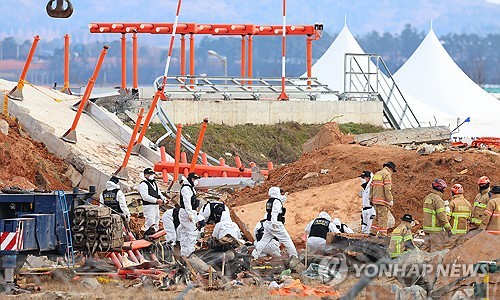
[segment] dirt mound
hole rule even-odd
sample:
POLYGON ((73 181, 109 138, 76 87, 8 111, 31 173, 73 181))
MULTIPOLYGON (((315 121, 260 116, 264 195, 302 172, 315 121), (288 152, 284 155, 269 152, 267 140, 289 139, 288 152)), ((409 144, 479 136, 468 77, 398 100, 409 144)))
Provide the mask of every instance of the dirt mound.
MULTIPOLYGON (((345 145, 339 144, 326 147, 303 155, 298 161, 276 169, 271 172, 267 181, 262 185, 252 189, 247 188, 236 194, 228 203, 232 206, 238 206, 267 199, 267 191, 272 186, 278 186, 291 193, 305 190, 315 187, 322 186, 355 178, 364 170, 370 170, 374 172, 380 169, 385 162, 392 161, 396 163, 398 172, 393 175, 393 191, 395 202, 393 213, 396 218, 401 218, 404 213, 411 213, 420 221, 422 217, 422 200, 430 191, 431 182, 436 178, 444 178, 448 184, 459 183, 464 186, 466 199, 472 200, 477 192, 477 179, 481 176, 485 175, 490 177, 492 183, 500 184, 500 156, 486 152, 476 150, 460 151, 447 151, 420 157, 414 150, 405 150, 399 147, 383 147, 379 146, 367 147, 356 145, 345 145), (304 175, 310 172, 320 173, 321 169, 329 169, 327 173, 314 177, 303 179, 304 175)), ((445 193, 445 198, 450 199, 451 195, 448 189, 445 193)))
POLYGON ((7 119, 9 126, 8 136, 0 133, 0 188, 15 186, 25 189, 53 190, 62 189, 66 190, 71 189, 71 181, 65 174, 69 165, 62 160, 49 153, 43 143, 36 142, 30 139, 17 122, 7 119))
POLYGON ((349 134, 345 136, 340 130, 338 123, 334 122, 330 122, 321 127, 317 135, 307 141, 303 146, 303 153, 307 153, 324 147, 331 144, 348 144, 354 142, 354 136, 349 134))
MULTIPOLYGON (((357 195, 358 183, 357 179, 348 180, 324 186, 313 188, 288 195, 285 205, 287 210, 285 227, 296 244, 301 242, 301 238, 304 233, 304 229, 309 222, 317 217, 320 211, 325 211, 329 213, 332 218, 338 218, 343 222, 354 228, 359 227, 359 223, 361 200, 357 195)), ((261 220, 265 214, 265 203, 268 199, 261 199, 263 200, 234 208, 234 211, 253 233, 254 225, 261 220)))

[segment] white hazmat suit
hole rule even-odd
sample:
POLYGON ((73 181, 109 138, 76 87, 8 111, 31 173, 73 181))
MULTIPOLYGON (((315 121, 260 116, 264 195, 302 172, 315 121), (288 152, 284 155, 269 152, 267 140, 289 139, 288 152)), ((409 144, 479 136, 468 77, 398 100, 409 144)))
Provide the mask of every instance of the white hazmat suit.
POLYGON ((175 226, 174 218, 174 214, 177 210, 177 217, 179 213, 178 209, 174 209, 173 208, 166 211, 165 212, 162 217, 163 226, 165 231, 166 231, 166 241, 170 243, 174 243, 178 241, 178 237, 177 228, 175 226))
MULTIPOLYGON (((324 250, 326 246, 326 238, 315 236, 310 236, 311 230, 316 220, 320 219, 324 219, 328 221, 328 228, 324 230, 328 233, 329 232, 334 232, 338 233, 340 232, 335 225, 331 221, 331 217, 328 213, 323 211, 319 213, 317 219, 313 220, 307 225, 305 229, 307 238, 307 245, 309 249, 313 251, 324 250)), ((323 224, 318 226, 324 226, 323 224)))
POLYGON ((264 223, 264 234, 261 240, 257 244, 251 255, 255 258, 260 257, 265 247, 276 237, 281 244, 282 242, 291 258, 293 256, 298 257, 297 251, 282 221, 278 220, 278 217, 284 215, 284 210, 283 205, 286 200, 286 195, 281 195, 280 188, 278 187, 270 187, 268 194, 270 198, 266 204, 266 220, 264 223))
POLYGON ((138 189, 140 194, 143 201, 143 212, 145 220, 144 226, 142 229, 145 231, 152 226, 154 227, 155 231, 159 231, 159 225, 160 215, 158 200, 166 201, 167 199, 162 195, 156 182, 154 179, 154 175, 150 175, 149 178, 143 180, 139 185, 138 189), (158 195, 158 199, 149 194, 149 188, 156 190, 158 195))
MULTIPOLYGON (((259 257, 261 257, 269 255, 275 257, 280 256, 280 250, 279 245, 280 245, 277 239, 273 238, 268 244, 266 244, 261 253, 259 257)), ((254 229, 254 246, 256 246, 258 242, 262 239, 264 228, 264 224, 265 220, 262 220, 257 223, 254 229), (263 232, 259 239, 259 232, 263 232)))
MULTIPOLYGON (((125 196, 123 192, 121 191, 120 186, 119 184, 112 181, 107 181, 106 184, 106 191, 110 191, 118 189, 117 193, 116 194, 116 199, 123 214, 126 218, 128 222, 130 219, 130 212, 127 205, 125 196)), ((104 206, 104 200, 102 192, 100 195, 100 204, 104 206)))
POLYGON ((352 229, 345 224, 341 223, 340 219, 336 218, 332 221, 332 222, 341 234, 342 233, 354 233, 352 229))
POLYGON ((223 211, 221 217, 220 222, 218 222, 215 226, 213 230, 212 237, 213 237, 219 240, 228 235, 229 235, 236 239, 241 239, 241 233, 239 228, 237 224, 231 220, 230 214, 226 211, 223 211))
POLYGON ((362 206, 361 219, 362 217, 361 224, 361 233, 368 234, 370 233, 370 229, 374 218, 375 218, 376 214, 375 208, 370 204, 370 187, 372 180, 374 174, 370 173, 371 178, 366 184, 365 189, 361 190, 362 206))
POLYGON ((196 196, 196 192, 193 186, 187 179, 183 178, 183 184, 180 191, 184 208, 180 208, 179 217, 180 224, 178 228, 178 235, 181 248, 180 252, 182 256, 189 257, 195 250, 195 246, 197 241, 198 233, 197 229, 196 224, 198 217, 196 209, 192 207, 191 202, 192 197, 196 196))

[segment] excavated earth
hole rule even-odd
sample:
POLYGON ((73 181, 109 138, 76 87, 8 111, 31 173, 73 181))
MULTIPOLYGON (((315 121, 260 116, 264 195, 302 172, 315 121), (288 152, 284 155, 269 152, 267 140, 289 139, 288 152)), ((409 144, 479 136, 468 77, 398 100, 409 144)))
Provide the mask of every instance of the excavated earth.
POLYGON ((22 189, 31 190, 71 190, 71 182, 66 173, 68 171, 69 165, 62 160, 49 153, 44 144, 32 140, 28 135, 16 121, 8 118, 4 120, 9 124, 8 136, 0 132, 0 188, 8 188, 16 186, 22 189))
MULTIPOLYGON (((472 202, 477 192, 477 181, 479 177, 485 175, 489 177, 493 184, 500 184, 500 154, 491 151, 474 149, 464 150, 446 150, 440 153, 436 152, 429 155, 420 156, 416 150, 406 150, 402 147, 394 146, 387 147, 379 146, 366 147, 354 144, 331 144, 325 147, 305 154, 296 162, 279 167, 270 172, 268 179, 260 186, 253 188, 246 188, 236 193, 228 200, 228 204, 233 207, 239 207, 268 199, 267 192, 271 186, 277 186, 291 194, 299 192, 303 203, 299 210, 314 210, 315 214, 327 198, 344 198, 343 205, 353 204, 359 209, 359 202, 352 204, 352 195, 356 195, 360 188, 357 184, 351 188, 347 185, 341 184, 335 189, 325 189, 323 194, 319 195, 317 190, 313 188, 339 183, 356 178, 363 170, 378 171, 386 161, 393 161, 397 166, 397 172, 392 176, 395 204, 391 211, 397 220, 406 213, 410 213, 418 220, 422 220, 422 200, 431 190, 431 182, 437 178, 443 178, 450 186, 457 182, 464 186, 464 196, 472 202), (318 175, 303 179, 307 173, 318 173, 318 175), (326 174, 321 174, 321 170, 328 170, 326 174), (309 204, 316 199, 317 205, 309 204)), ((334 217, 339 203, 336 199, 335 206, 331 206, 329 213, 334 217)), ((443 198, 450 199, 451 195, 448 188, 443 198)), ((351 218, 359 218, 359 210, 351 218)))

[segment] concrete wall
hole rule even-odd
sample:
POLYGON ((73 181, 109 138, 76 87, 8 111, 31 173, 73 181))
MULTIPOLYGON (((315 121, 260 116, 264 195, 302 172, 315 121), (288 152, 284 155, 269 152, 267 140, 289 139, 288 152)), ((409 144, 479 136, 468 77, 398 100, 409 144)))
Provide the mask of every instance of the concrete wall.
POLYGON ((234 125, 250 123, 255 124, 273 124, 291 121, 306 124, 320 124, 325 123, 340 115, 335 121, 342 123, 352 122, 359 123, 365 123, 382 126, 383 122, 382 103, 377 101, 368 101, 364 102, 354 101, 254 101, 247 100, 213 101, 188 101, 177 100, 161 102, 174 123, 189 124, 199 123, 205 118, 209 118, 211 123, 234 125))

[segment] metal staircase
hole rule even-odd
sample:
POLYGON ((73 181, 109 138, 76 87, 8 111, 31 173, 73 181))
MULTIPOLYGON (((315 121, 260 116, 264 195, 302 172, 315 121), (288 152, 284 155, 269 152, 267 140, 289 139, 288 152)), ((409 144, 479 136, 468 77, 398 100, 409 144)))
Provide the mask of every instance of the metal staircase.
POLYGON ((397 85, 381 56, 376 54, 360 54, 346 53, 344 64, 344 93, 339 97, 343 100, 370 101, 383 101, 384 126, 388 128, 399 129, 422 127, 409 106, 404 96, 397 85))
POLYGON ((66 254, 67 260, 67 264, 68 268, 74 267, 75 261, 74 256, 74 252, 72 240, 71 225, 69 217, 69 213, 65 193, 61 190, 57 190, 56 193, 60 206, 63 218, 64 230, 65 241, 61 241, 61 245, 66 254))

